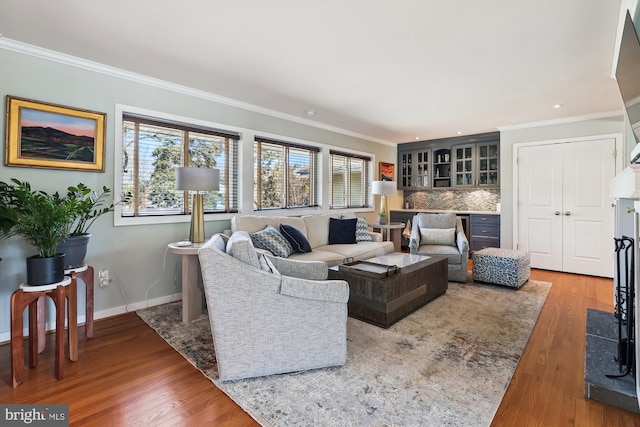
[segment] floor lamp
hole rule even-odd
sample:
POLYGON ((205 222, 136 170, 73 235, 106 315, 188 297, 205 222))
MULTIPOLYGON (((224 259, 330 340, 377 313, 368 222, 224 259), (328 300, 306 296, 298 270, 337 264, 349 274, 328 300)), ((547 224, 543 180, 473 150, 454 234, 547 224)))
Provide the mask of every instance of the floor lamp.
POLYGON ((387 224, 388 212, 386 201, 386 196, 397 193, 396 182, 392 181, 373 181, 372 190, 373 195, 381 195, 381 203, 378 220, 379 224, 383 225, 387 224))
POLYGON ((188 167, 178 167, 176 170, 176 189, 181 190, 194 191, 190 232, 189 240, 193 243, 200 243, 204 242, 204 226, 203 195, 199 192, 214 191, 219 191, 219 183, 220 173, 219 169, 188 167))

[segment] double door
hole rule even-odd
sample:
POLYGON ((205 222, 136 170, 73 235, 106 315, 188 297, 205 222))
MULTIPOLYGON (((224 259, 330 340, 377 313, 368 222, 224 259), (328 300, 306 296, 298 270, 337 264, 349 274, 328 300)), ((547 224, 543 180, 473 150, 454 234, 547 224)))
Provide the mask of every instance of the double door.
POLYGON ((614 215, 608 185, 615 173, 615 138, 587 139, 576 142, 519 147, 517 151, 518 203, 517 213, 518 229, 518 249, 528 251, 531 257, 531 266, 537 268, 606 277, 613 277, 613 223, 614 215))

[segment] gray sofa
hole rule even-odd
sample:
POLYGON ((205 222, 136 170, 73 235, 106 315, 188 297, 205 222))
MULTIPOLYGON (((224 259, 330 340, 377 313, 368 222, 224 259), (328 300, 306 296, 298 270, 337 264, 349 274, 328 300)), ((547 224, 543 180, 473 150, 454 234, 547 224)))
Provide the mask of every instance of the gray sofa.
POLYGON ((465 283, 468 277, 469 242, 466 237, 461 220, 453 213, 419 213, 413 217, 409 247, 410 253, 429 256, 442 256, 448 259, 448 280, 465 283))
POLYGON ((277 229, 282 224, 290 225, 300 230, 306 237, 313 251, 305 253, 293 253, 287 259, 306 261, 325 261, 329 267, 343 263, 346 258, 352 258, 356 260, 363 260, 387 254, 394 251, 393 242, 382 241, 381 233, 370 233, 373 242, 359 242, 355 244, 329 244, 329 219, 345 217, 354 218, 355 214, 350 212, 307 215, 299 217, 279 216, 237 215, 231 219, 231 232, 245 231, 251 234, 261 230, 270 225, 277 229))
POLYGON ((302 262, 285 259, 270 259, 265 255, 258 255, 248 234, 244 232, 236 232, 229 238, 220 234, 214 235, 198 252, 220 379, 224 381, 341 365, 346 362, 346 336, 348 284, 340 280, 326 280, 328 266, 323 262, 302 262))

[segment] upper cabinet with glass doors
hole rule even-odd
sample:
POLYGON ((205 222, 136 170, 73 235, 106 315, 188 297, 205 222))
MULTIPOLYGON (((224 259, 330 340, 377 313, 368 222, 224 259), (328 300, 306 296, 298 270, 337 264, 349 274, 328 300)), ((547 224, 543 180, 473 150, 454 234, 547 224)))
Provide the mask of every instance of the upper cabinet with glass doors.
POLYGON ((480 143, 459 145, 453 146, 455 170, 454 186, 462 188, 483 187, 499 187, 499 142, 484 142, 480 143))
POLYGON ((398 151, 398 158, 400 163, 400 167, 398 189, 422 189, 429 188, 429 183, 432 160, 431 157, 432 149, 418 149, 420 150, 402 151, 398 151))
POLYGON ((488 133, 426 141, 398 144, 399 179, 398 188, 410 190, 441 189, 496 188, 500 187, 499 174, 499 132, 488 133))

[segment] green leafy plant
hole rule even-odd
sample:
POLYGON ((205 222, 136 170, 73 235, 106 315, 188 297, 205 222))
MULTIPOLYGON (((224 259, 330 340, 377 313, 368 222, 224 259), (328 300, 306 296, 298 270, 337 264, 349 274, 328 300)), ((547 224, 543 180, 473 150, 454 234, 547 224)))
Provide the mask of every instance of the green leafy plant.
POLYGON ((55 255, 58 242, 66 236, 71 221, 76 217, 78 210, 78 205, 77 201, 61 197, 57 192, 50 194, 40 190, 32 190, 30 184, 16 179, 11 179, 12 185, 0 181, 0 229, 4 237, 15 235, 21 236, 36 248, 39 257, 51 257, 55 255))
POLYGON ((77 236, 87 234, 89 229, 96 220, 101 216, 107 213, 112 212, 117 204, 128 201, 131 195, 126 195, 119 201, 106 205, 106 199, 111 195, 111 190, 105 186, 98 192, 92 190, 81 182, 76 186, 72 186, 68 187, 67 200, 71 203, 76 203, 76 215, 73 220, 69 225, 68 232, 68 236, 77 236))

